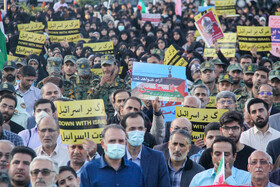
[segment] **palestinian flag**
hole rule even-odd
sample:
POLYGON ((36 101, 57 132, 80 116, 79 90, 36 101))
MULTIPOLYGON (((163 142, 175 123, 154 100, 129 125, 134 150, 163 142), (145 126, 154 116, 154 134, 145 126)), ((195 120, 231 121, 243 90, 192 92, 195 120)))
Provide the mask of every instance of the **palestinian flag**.
POLYGON ((224 155, 224 151, 221 159, 221 160, 219 164, 218 170, 217 170, 213 185, 222 184, 223 184, 223 183, 225 180, 225 170, 224 155))
POLYGON ((146 13, 146 7, 143 1, 144 0, 139 0, 137 7, 137 9, 139 9, 142 13, 146 13))
POLYGON ((3 67, 4 62, 7 61, 7 52, 6 45, 6 41, 5 37, 6 39, 4 28, 4 24, 3 26, 1 11, 0 12, 0 69, 4 68, 3 67))

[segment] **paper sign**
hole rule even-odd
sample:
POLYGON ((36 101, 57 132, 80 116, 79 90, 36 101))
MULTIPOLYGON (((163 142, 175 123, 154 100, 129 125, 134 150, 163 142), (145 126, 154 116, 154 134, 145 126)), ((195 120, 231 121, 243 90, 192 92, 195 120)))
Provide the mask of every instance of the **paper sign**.
POLYGON ((142 19, 141 21, 143 26, 146 21, 150 21, 154 26, 158 26, 161 21, 161 16, 160 14, 156 14, 142 13, 142 19))
POLYGON ((69 21, 48 21, 48 24, 49 34, 51 42, 60 42, 65 40, 69 42, 72 42, 80 39, 79 28, 80 30, 80 20, 71 20, 69 21))
POLYGON ((222 15, 226 14, 228 15, 232 15, 236 14, 235 5, 235 1, 233 0, 215 0, 215 4, 216 10, 217 15, 222 15))
POLYGON ((277 57, 280 57, 280 16, 269 16, 269 26, 271 29, 271 37, 272 47, 271 54, 277 57))
POLYGON ((186 67, 188 63, 185 59, 180 56, 177 51, 173 45, 170 45, 168 49, 166 50, 164 60, 164 64, 166 65, 170 65, 186 67))
POLYGON ((94 53, 95 52, 96 52, 104 54, 113 54, 114 52, 114 46, 112 41, 108 41, 110 42, 103 42, 91 43, 87 43, 82 46, 87 47, 91 47, 94 53))
POLYGON ((22 24, 18 24, 17 26, 19 31, 23 31, 36 32, 40 32, 42 33, 45 26, 44 25, 42 22, 29 22, 31 23, 22 24))

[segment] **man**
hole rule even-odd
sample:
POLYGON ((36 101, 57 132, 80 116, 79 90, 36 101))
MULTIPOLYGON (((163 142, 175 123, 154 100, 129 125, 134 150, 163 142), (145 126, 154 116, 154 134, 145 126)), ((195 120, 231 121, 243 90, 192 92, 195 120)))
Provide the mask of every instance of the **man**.
POLYGON ((147 63, 157 64, 161 64, 160 61, 160 56, 157 54, 150 54, 147 58, 147 63))
POLYGON ((114 116, 108 119, 108 123, 106 124, 116 123, 117 125, 120 121, 121 116, 120 112, 120 108, 123 107, 125 100, 131 96, 131 93, 128 91, 119 89, 115 91, 112 94, 111 99, 112 97, 111 101, 116 113, 114 116))
POLYGON ((114 114, 114 109, 111 103, 110 102, 110 96, 115 90, 120 89, 130 90, 130 85, 128 84, 124 81, 117 77, 118 73, 118 69, 117 62, 114 56, 112 55, 103 55, 101 58, 101 67, 104 74, 101 79, 96 79, 92 82, 96 85, 91 88, 90 92, 92 92, 88 95, 88 99, 103 99, 107 116, 108 116, 108 118, 112 117, 114 114))
POLYGON ((273 166, 272 162, 272 158, 265 152, 261 151, 254 151, 251 155, 248 160, 248 170, 251 174, 251 183, 249 184, 250 186, 267 187, 275 187, 279 185, 274 184, 269 181, 269 174, 272 170, 273 166))
POLYGON ((170 157, 168 160, 168 164, 171 183, 171 186, 189 186, 190 183, 192 178, 198 173, 204 170, 205 169, 187 157, 187 155, 190 149, 191 145, 191 135, 186 131, 182 129, 180 129, 172 132, 170 138, 168 145, 168 146, 170 157))
POLYGON ((258 89, 260 85, 265 84, 268 82, 268 76, 269 70, 267 68, 263 67, 258 67, 254 74, 252 81, 253 81, 252 93, 254 98, 257 98, 258 94, 258 89))
POLYGON ((48 99, 52 101, 53 101, 58 98, 62 97, 61 91, 58 86, 53 83, 49 82, 45 84, 44 85, 41 89, 40 92, 42 98, 44 99, 48 99))
POLYGON ((279 148, 280 142, 280 138, 277 138, 277 139, 270 141, 267 146, 266 151, 272 158, 273 159, 273 163, 274 165, 276 161, 280 154, 280 150, 279 148))
POLYGON ((59 169, 59 173, 57 177, 57 183, 58 187, 79 187, 80 182, 80 178, 77 175, 75 171, 72 167, 68 166, 61 166, 59 169))
POLYGON ((216 78, 215 69, 214 64, 211 62, 204 62, 203 64, 202 62, 200 69, 201 73, 200 78, 202 80, 203 84, 205 84, 208 88, 210 92, 210 96, 216 96, 216 95, 218 92, 215 82, 216 78))
MULTIPOLYGON (((241 143, 240 142, 240 138, 241 134, 244 130, 244 126, 243 125, 244 119, 241 113, 240 113, 236 111, 229 111, 225 113, 220 117, 220 123, 221 125, 220 130, 222 135, 231 139, 235 142, 236 146, 236 159, 234 163, 234 167, 247 171, 248 158, 255 149, 241 143)), ((200 163, 206 169, 212 168, 213 167, 213 163, 208 161, 211 160, 211 155, 210 150, 205 150, 201 158, 200 163)))
POLYGON ((124 157, 140 166, 143 172, 144 177, 144 181, 145 186, 169 186, 170 181, 169 179, 167 165, 166 165, 164 157, 161 152, 155 151, 143 145, 142 144, 144 140, 144 136, 146 129, 144 125, 144 118, 143 113, 139 112, 132 112, 124 116, 121 123, 125 130, 128 135, 126 154, 126 156, 124 157))
POLYGON ((16 62, 10 61, 8 61, 3 64, 3 78, 2 82, 6 82, 12 84, 12 85, 16 85, 16 81, 17 71, 16 72, 17 67, 15 63, 16 62))
MULTIPOLYGON (((174 131, 176 130, 183 129, 187 131, 191 134, 192 130, 192 125, 190 121, 186 118, 182 117, 181 118, 177 118, 171 122, 170 130, 170 134, 174 131)), ((163 152, 164 155, 167 160, 170 157, 168 149, 168 142, 165 142, 165 143, 154 146, 154 149, 159 151, 163 152)), ((189 157, 196 153, 200 151, 200 148, 198 146, 192 145, 190 148, 189 152, 188 150, 188 155, 189 157)))
POLYGON ((217 58, 218 59, 214 59, 210 61, 214 64, 216 77, 220 77, 220 75, 224 73, 225 69, 225 65, 226 66, 221 60, 217 58))
POLYGON ((280 110, 276 108, 273 106, 273 102, 274 90, 272 86, 268 84, 263 84, 259 86, 258 90, 258 94, 257 98, 264 100, 268 105, 269 107, 269 111, 270 115, 272 115, 276 114, 280 112, 280 110))
POLYGON ((34 80, 36 76, 36 73, 33 67, 31 66, 25 66, 21 69, 20 76, 20 83, 17 85, 16 90, 17 93, 22 96, 26 105, 26 110, 29 115, 32 116, 34 111, 33 110, 34 103, 39 99, 41 98, 40 91, 40 90, 32 85, 34 80))
POLYGON ((230 64, 227 69, 228 74, 232 76, 233 83, 232 87, 233 85, 233 92, 237 95, 241 95, 242 91, 242 87, 245 85, 241 84, 241 82, 243 73, 241 72, 243 71, 240 65, 238 64, 230 64))
POLYGON ((234 141, 226 137, 222 136, 218 136, 214 141, 211 147, 211 151, 212 161, 214 165, 214 168, 209 169, 205 171, 199 173, 194 176, 191 182, 190 187, 200 186, 213 185, 215 177, 215 173, 216 173, 223 154, 224 152, 225 172, 225 182, 230 185, 242 185, 250 182, 250 173, 247 172, 243 170, 240 170, 234 167, 233 166, 236 156, 236 147, 234 141))
POLYGON ((125 130, 122 126, 113 124, 105 127, 102 133, 102 137, 101 144, 103 148, 105 153, 103 156, 88 163, 82 172, 81 177, 81 187, 96 186, 131 186, 140 187, 144 186, 142 172, 140 167, 136 164, 123 158, 125 154, 126 136, 125 130))
POLYGON ((64 78, 67 80, 71 80, 69 81, 75 80, 76 77, 75 74, 77 70, 77 66, 76 64, 77 58, 75 56, 71 55, 66 55, 64 58, 64 62, 63 66, 64 78))
POLYGON ((18 146, 14 148, 11 153, 11 159, 9 167, 9 174, 11 179, 11 183, 13 187, 28 187, 30 186, 29 167, 31 162, 36 156, 36 154, 33 149, 23 146, 18 146))
POLYGON ((244 69, 246 65, 248 65, 253 64, 254 60, 251 55, 246 54, 242 56, 241 55, 240 62, 239 63, 242 69, 244 69))
POLYGON ((198 97, 201 101, 201 108, 206 108, 206 106, 208 103, 210 99, 209 100, 209 96, 210 94, 209 89, 206 85, 202 84, 197 84, 199 85, 195 85, 192 89, 191 92, 191 96, 194 96, 198 97))
POLYGON ((269 84, 273 86, 274 90, 273 103, 275 104, 273 104, 276 108, 280 109, 280 70, 271 70, 269 73, 269 82, 270 82, 269 84))
POLYGON ((247 106, 247 109, 254 124, 254 127, 246 131, 241 134, 240 142, 258 150, 265 151, 268 143, 273 140, 280 137, 280 132, 270 127, 268 123, 269 112, 268 109, 268 104, 264 101, 258 98, 253 98, 255 99, 250 100, 247 106))
POLYGON ((198 97, 194 96, 186 96, 185 98, 184 96, 184 101, 182 103, 182 107, 195 108, 201 108, 201 101, 198 97))
POLYGON ((12 132, 17 134, 18 133, 23 130, 24 130, 24 128, 18 124, 12 121, 11 120, 12 117, 15 111, 16 105, 17 107, 17 102, 16 98, 12 95, 3 95, 0 99, 0 111, 3 117, 4 123, 7 129, 8 129, 12 132))
POLYGON ((33 159, 33 160, 30 164, 30 175, 32 187, 38 186, 42 186, 51 187, 55 185, 56 181, 56 177, 58 173, 58 166, 56 162, 50 158, 46 156, 37 156, 37 157, 33 159))
POLYGON ((228 74, 221 74, 218 79, 218 81, 217 88, 219 92, 224 91, 230 91, 230 93, 233 89, 233 82, 232 77, 228 74))
POLYGON ((33 123, 29 125, 28 124, 28 129, 24 130, 19 133, 19 136, 23 139, 24 145, 33 149, 34 149, 40 146, 41 144, 41 142, 39 141, 37 121, 38 123, 40 119, 41 118, 48 115, 50 116, 54 116, 56 109, 54 104, 52 101, 45 99, 38 99, 34 105, 34 125, 33 123))
POLYGON ((3 172, 8 172, 8 165, 10 161, 10 155, 13 148, 15 147, 13 143, 7 140, 0 140, 0 171, 3 172))
POLYGON ((234 111, 236 106, 236 98, 234 93, 229 91, 221 91, 223 92, 219 92, 216 97, 216 108, 219 109, 227 109, 231 111, 234 111))
POLYGON ((38 126, 38 133, 40 141, 42 145, 34 149, 38 156, 42 155, 43 156, 47 156, 51 158, 56 162, 57 162, 59 167, 60 166, 66 165, 69 160, 69 156, 67 153, 67 148, 61 144, 57 144, 57 139, 59 135, 59 129, 58 122, 56 122, 54 118, 50 116, 44 116, 39 122, 37 128, 38 126))

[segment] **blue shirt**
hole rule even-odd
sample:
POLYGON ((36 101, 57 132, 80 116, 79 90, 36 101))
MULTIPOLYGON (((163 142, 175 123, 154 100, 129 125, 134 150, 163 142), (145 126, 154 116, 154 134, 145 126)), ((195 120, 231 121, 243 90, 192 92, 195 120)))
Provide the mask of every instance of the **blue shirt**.
POLYGON ((22 138, 18 135, 14 133, 3 129, 2 132, 1 136, 0 137, 1 140, 8 140, 12 142, 15 146, 23 146, 24 144, 22 138))
POLYGON ((104 155, 99 158, 91 161, 87 163, 87 164, 83 170, 81 176, 81 182, 80 187, 112 187, 116 186, 123 187, 140 187, 144 186, 143 177, 141 169, 138 165, 134 163, 123 158, 122 159, 121 165, 116 172, 112 167, 108 165, 104 159, 104 155))
MULTIPOLYGON (((249 172, 242 170, 240 170, 234 167, 233 166, 231 170, 233 174, 226 179, 226 183, 230 185, 242 185, 247 184, 251 182, 251 175, 249 172)), ((199 173, 194 176, 190 184, 190 187, 200 186, 213 185, 215 177, 215 173, 214 168, 212 168, 205 171, 199 173)))
POLYGON ((183 172, 183 170, 187 161, 188 158, 186 158, 184 163, 181 168, 177 171, 171 166, 170 158, 168 161, 168 166, 170 170, 170 176, 171 186, 174 187, 180 187, 181 179, 183 172))

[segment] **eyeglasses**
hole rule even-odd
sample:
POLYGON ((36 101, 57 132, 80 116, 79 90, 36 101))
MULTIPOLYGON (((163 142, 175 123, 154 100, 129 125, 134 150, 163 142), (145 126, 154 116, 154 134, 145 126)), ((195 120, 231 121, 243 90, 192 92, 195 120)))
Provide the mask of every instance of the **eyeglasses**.
POLYGON ((268 91, 264 91, 257 93, 260 95, 264 95, 271 96, 272 94, 272 92, 268 91))
POLYGON ((226 103, 229 104, 234 104, 234 102, 230 100, 227 101, 223 100, 221 101, 220 101, 217 103, 226 104, 226 103))
POLYGON ((224 126, 221 128, 226 131, 230 131, 230 129, 233 131, 238 131, 240 128, 241 127, 235 126, 232 127, 224 126))
MULTIPOLYGON (((259 160, 260 166, 261 165, 266 165, 271 164, 271 163, 265 160, 259 160)), ((254 160, 249 163, 249 164, 255 166, 253 165, 257 165, 258 161, 258 160, 254 160)))
POLYGON ((46 168, 45 168, 41 170, 39 169, 35 169, 32 171, 31 172, 31 176, 33 177, 37 177, 40 172, 41 172, 43 176, 49 176, 51 172, 55 172, 46 168))

